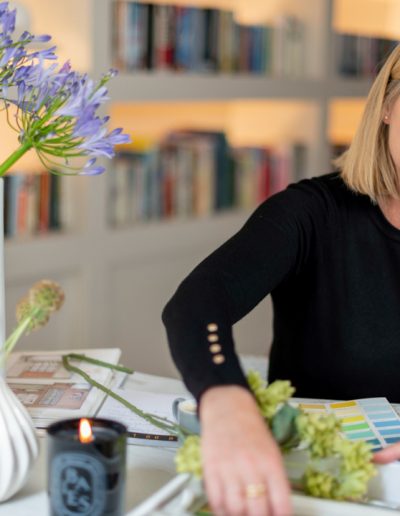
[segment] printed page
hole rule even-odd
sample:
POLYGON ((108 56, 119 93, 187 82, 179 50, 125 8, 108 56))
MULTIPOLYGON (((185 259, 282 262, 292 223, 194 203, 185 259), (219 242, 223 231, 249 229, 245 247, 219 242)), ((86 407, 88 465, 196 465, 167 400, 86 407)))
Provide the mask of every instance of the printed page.
MULTIPOLYGON (((48 352, 23 352, 11 354, 7 362, 6 374, 8 382, 28 384, 30 383, 37 384, 51 384, 55 382, 70 383, 75 383, 84 381, 79 375, 68 372, 62 365, 62 356, 72 352, 84 355, 113 364, 117 364, 122 350, 115 348, 108 348, 106 349, 93 349, 71 350, 48 352)), ((104 384, 108 382, 112 376, 112 370, 84 362, 71 360, 71 364, 75 365, 83 370, 98 382, 104 384)))
POLYGON ((46 384, 40 383, 36 384, 32 383, 27 384, 8 382, 9 386, 29 412, 32 417, 40 417, 53 420, 60 418, 73 417, 81 417, 87 415, 93 415, 93 411, 98 408, 105 396, 103 392, 96 389, 85 383, 75 383, 77 384, 52 382, 51 384, 46 384))
MULTIPOLYGON (((56 419, 93 416, 107 395, 101 390, 93 387, 76 374, 72 374, 65 370, 62 364, 62 356, 72 351, 67 351, 43 352, 26 352, 12 354, 7 364, 7 383, 27 409, 36 424, 40 421, 40 426, 46 426, 56 419)), ((84 362, 71 360, 71 364, 78 366, 103 386, 110 387, 112 383, 119 387, 126 377, 126 373, 119 373, 107 368, 84 362)), ((121 351, 115 347, 106 349, 88 349, 76 350, 72 352, 84 355, 113 364, 117 364, 120 356, 121 351)))
MULTIPOLYGON (((177 445, 177 438, 171 435, 148 422, 111 397, 107 397, 97 416, 116 420, 126 425, 129 433, 129 442, 137 444, 173 446, 177 445)), ((161 394, 149 392, 115 389, 115 393, 119 395, 140 409, 147 413, 155 414, 160 417, 166 418, 170 421, 175 422, 172 410, 172 406, 175 399, 182 395, 176 394, 161 394)))
MULTIPOLYGON (((94 401, 87 400, 91 389, 86 383, 80 384, 56 384, 52 386, 40 384, 35 385, 31 384, 26 385, 17 383, 10 386, 29 411, 34 423, 35 427, 40 435, 45 435, 44 430, 57 419, 61 418, 88 417, 94 417, 97 412, 106 398, 106 394, 95 388, 93 388, 94 401), (55 393, 52 389, 61 389, 55 393)), ((112 391, 122 386, 128 375, 118 371, 113 371, 112 379, 110 383, 109 387, 112 391)))

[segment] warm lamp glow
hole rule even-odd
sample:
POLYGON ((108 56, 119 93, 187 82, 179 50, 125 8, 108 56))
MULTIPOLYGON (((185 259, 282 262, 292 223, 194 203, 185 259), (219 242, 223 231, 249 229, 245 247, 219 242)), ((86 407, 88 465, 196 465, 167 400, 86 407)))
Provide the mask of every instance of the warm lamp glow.
POLYGON ((80 442, 84 443, 88 443, 92 441, 93 439, 92 427, 88 419, 84 418, 80 420, 79 427, 79 438, 80 442))
POLYGON ((26 10, 30 23, 30 27, 20 27, 36 34, 48 34, 52 35, 52 44, 57 45, 57 53, 60 63, 70 60, 74 70, 85 71, 91 70, 91 58, 90 47, 92 34, 91 27, 91 8, 92 2, 88 0, 83 1, 79 0, 57 1, 51 0, 17 0, 16 4, 23 6, 26 10))
POLYGON ((359 124, 365 107, 365 99, 361 98, 347 99, 336 98, 338 99, 332 99, 329 106, 329 120, 328 135, 329 141, 335 144, 349 144, 352 140, 359 124))
POLYGON ((333 26, 336 31, 341 32, 362 35, 370 37, 379 37, 396 39, 400 38, 400 29, 399 24, 400 6, 398 0, 335 0, 334 4, 333 21, 333 26))
POLYGON ((144 148, 149 147, 151 142, 156 143, 171 131, 185 128, 224 131, 232 145, 238 146, 245 145, 273 145, 286 141, 312 141, 316 133, 317 107, 311 102, 293 101, 245 100, 233 101, 181 102, 129 103, 113 103, 111 107, 111 116, 116 126, 121 126, 130 134, 135 145, 139 144, 144 148))

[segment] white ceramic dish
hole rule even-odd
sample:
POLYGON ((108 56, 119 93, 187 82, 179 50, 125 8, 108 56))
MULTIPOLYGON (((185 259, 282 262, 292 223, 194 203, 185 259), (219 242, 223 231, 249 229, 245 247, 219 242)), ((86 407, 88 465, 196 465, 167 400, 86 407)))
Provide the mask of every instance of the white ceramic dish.
MULTIPOLYGON (((338 502, 309 497, 297 492, 293 493, 292 498, 295 516, 387 516, 391 513, 400 512, 400 462, 378 467, 378 475, 371 480, 369 484, 368 495, 369 503, 338 502)), ((177 476, 128 514, 128 516, 189 516, 193 514, 189 508, 193 507, 198 508, 204 504, 205 499, 200 482, 193 479, 188 475, 183 474, 177 476)))

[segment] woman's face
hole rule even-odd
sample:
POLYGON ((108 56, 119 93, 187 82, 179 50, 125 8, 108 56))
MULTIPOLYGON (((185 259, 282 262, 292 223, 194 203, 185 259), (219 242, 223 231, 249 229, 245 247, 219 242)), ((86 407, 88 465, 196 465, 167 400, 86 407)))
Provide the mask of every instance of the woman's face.
POLYGON ((397 170, 400 175, 400 95, 393 104, 389 112, 384 118, 384 123, 388 124, 389 135, 388 137, 389 149, 397 170))

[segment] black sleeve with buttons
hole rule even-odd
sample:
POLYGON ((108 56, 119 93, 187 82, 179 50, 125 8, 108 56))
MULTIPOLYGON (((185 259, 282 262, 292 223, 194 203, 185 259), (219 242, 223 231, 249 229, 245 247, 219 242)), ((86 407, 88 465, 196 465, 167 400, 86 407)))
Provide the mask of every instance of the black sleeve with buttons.
POLYGON ((232 330, 232 326, 249 312, 266 296, 283 285, 287 285, 303 266, 318 231, 325 230, 329 217, 329 203, 325 188, 316 178, 295 184, 261 204, 251 216, 242 229, 198 265, 183 281, 164 309, 162 316, 166 328, 171 353, 188 389, 198 401, 205 390, 215 385, 238 385, 249 388, 235 351, 232 330))

